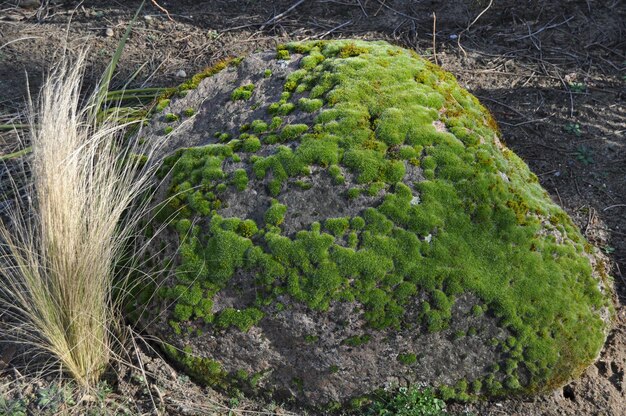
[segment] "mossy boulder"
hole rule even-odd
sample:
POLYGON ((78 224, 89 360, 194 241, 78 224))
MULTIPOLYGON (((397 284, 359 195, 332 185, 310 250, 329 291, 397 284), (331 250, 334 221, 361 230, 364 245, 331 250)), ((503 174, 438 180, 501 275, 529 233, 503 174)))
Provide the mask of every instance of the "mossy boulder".
POLYGON ((495 121, 476 98, 460 87, 453 76, 407 50, 382 42, 332 41, 293 43, 220 66, 193 89, 180 88, 146 129, 146 135, 163 134, 165 126, 173 126, 161 171, 160 203, 155 222, 168 226, 154 241, 158 288, 146 287, 136 306, 147 304, 147 330, 161 338, 169 355, 198 380, 225 388, 235 388, 318 406, 346 403, 388 386, 421 383, 438 388, 441 396, 459 398, 540 392, 565 383, 595 359, 605 339, 611 315, 609 281, 592 248, 562 209, 553 202, 523 161, 503 144, 495 121))

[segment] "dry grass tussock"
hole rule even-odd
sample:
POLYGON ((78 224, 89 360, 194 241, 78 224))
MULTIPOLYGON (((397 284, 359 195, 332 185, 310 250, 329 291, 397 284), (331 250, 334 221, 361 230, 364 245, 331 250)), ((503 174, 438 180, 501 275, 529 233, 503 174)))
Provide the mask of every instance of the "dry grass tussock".
POLYGON ((141 219, 147 211, 144 195, 152 177, 154 164, 142 164, 135 154, 152 155, 158 145, 123 145, 124 127, 110 122, 97 122, 92 100, 81 106, 80 90, 85 57, 83 53, 71 60, 67 58, 52 71, 42 89, 38 103, 30 105, 29 120, 33 152, 29 164, 29 175, 25 198, 16 200, 6 222, 0 225, 0 309, 3 313, 4 337, 44 352, 61 366, 62 370, 84 387, 94 387, 119 350, 123 325, 119 307, 123 297, 113 293, 124 293, 132 267, 120 267, 121 261, 138 228, 141 219))

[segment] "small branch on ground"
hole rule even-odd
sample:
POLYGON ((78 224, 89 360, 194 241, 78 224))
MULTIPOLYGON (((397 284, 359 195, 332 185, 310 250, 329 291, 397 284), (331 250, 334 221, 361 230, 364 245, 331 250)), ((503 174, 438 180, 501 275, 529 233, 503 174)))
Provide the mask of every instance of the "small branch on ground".
POLYGON ((263 31, 266 26, 270 24, 274 23, 281 19, 304 2, 304 0, 299 0, 296 2, 286 10, 283 12, 275 16, 267 21, 261 26, 259 30, 263 31))
POLYGON ((151 0, 151 3, 158 9, 162 12, 166 14, 167 18, 171 21, 173 21, 173 20, 168 10, 163 7, 159 4, 158 4, 156 0, 151 0))
POLYGON ((490 0, 489 4, 478 15, 464 30, 459 33, 457 40, 457 44, 465 56, 467 56, 467 54, 463 47, 461 45, 461 38, 462 34, 468 31, 483 15, 483 14, 487 12, 492 5, 494 0, 490 0))

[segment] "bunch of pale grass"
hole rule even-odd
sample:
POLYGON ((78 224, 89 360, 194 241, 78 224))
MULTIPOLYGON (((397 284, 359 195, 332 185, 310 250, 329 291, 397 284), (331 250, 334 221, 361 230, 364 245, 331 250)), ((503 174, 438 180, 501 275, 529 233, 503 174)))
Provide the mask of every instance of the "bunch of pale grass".
POLYGON ((147 212, 146 204, 141 202, 152 177, 154 164, 142 165, 140 159, 132 156, 137 153, 151 155, 157 145, 153 143, 147 148, 123 144, 124 127, 97 120, 98 91, 82 107, 80 93, 85 57, 83 53, 71 61, 66 59, 53 70, 42 88, 37 104, 29 106, 29 125, 32 148, 26 197, 15 200, 5 223, 0 224, 0 309, 4 316, 4 337, 43 352, 61 365, 62 371, 86 388, 95 386, 120 346, 123 323, 119 310, 132 268, 119 266, 134 238, 141 220, 147 212))

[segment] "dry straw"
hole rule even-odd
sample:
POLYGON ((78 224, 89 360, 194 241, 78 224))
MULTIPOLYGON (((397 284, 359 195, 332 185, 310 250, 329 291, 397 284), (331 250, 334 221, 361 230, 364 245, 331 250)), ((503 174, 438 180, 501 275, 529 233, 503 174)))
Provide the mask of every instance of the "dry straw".
POLYGON ((29 179, 24 198, 16 198, 7 220, 0 224, 0 308, 2 312, 5 337, 41 351, 61 364, 62 370, 84 387, 94 387, 121 346, 122 323, 120 305, 125 291, 132 267, 120 267, 121 261, 131 246, 141 220, 147 211, 145 193, 153 174, 154 164, 143 164, 136 154, 152 155, 158 144, 128 145, 123 135, 126 126, 97 120, 98 91, 81 107, 80 91, 86 53, 81 53, 72 60, 66 58, 53 70, 42 88, 38 103, 30 105, 29 119, 32 154, 29 160, 29 179))

